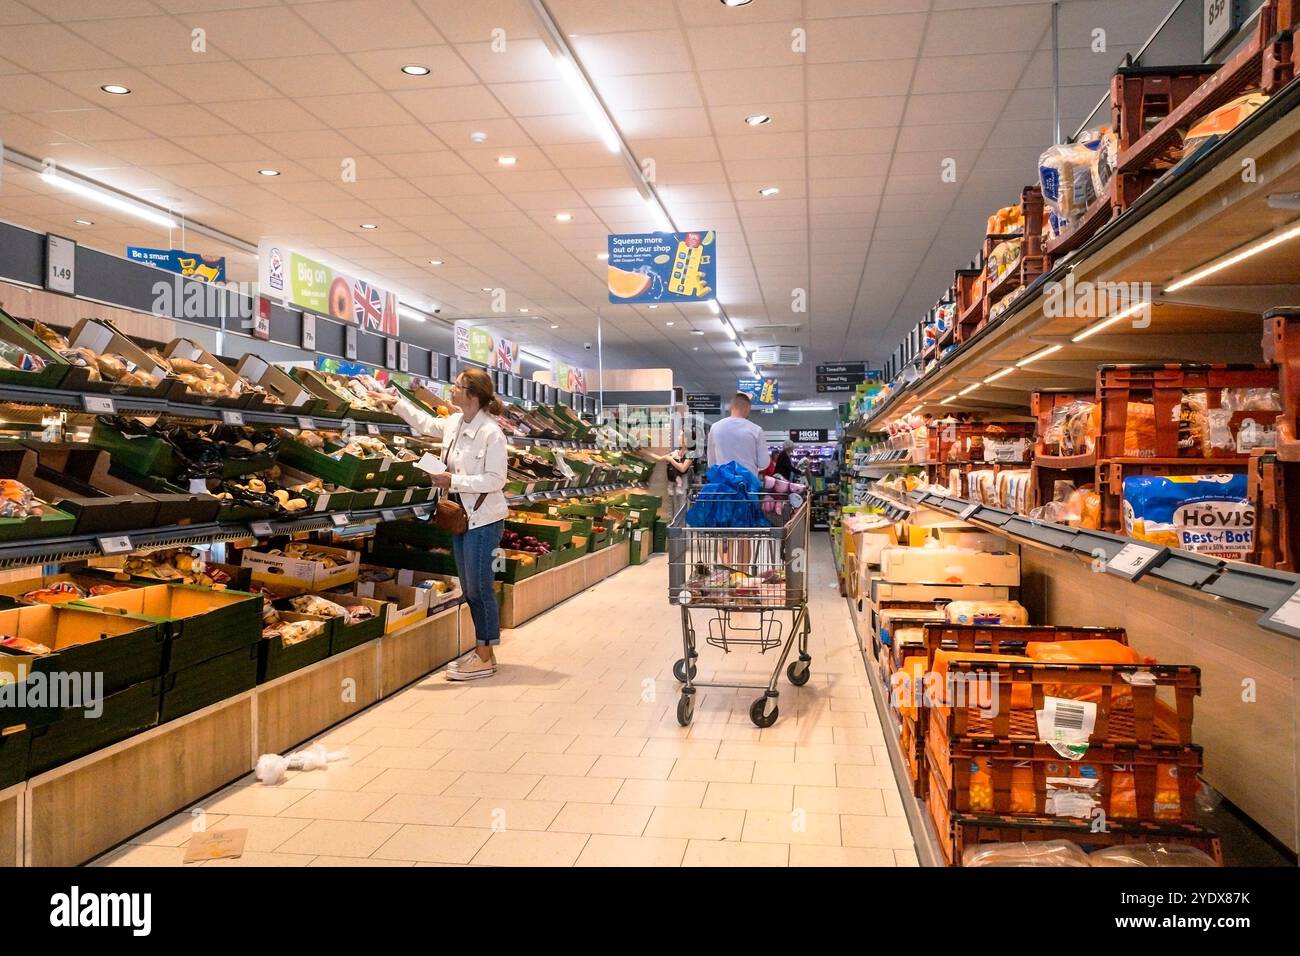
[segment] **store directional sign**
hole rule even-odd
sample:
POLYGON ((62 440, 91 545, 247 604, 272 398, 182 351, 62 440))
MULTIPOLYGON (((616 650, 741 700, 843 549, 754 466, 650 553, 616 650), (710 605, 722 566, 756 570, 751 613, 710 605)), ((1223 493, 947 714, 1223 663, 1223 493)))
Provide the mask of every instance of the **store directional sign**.
POLYGON ((827 374, 818 376, 817 380, 819 384, 836 384, 853 385, 861 382, 861 377, 844 374, 827 374))
POLYGON ((689 411, 705 414, 711 413, 720 414, 722 406, 722 395, 714 393, 686 393, 686 403, 689 411))
POLYGON ((816 366, 816 372, 817 376, 832 375, 853 375, 860 378, 866 375, 866 365, 864 361, 855 363, 821 364, 816 366))
POLYGON ((818 393, 845 393, 854 391, 856 384, 846 383, 827 383, 819 380, 817 384, 817 389, 818 393))

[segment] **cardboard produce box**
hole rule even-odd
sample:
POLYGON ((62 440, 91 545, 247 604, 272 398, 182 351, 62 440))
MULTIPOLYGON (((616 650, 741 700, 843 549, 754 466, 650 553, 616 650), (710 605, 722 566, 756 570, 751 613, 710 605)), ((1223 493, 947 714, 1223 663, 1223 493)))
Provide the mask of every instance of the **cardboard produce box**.
POLYGON ((277 585, 291 585, 304 591, 327 590, 355 581, 359 571, 360 557, 359 552, 311 544, 309 553, 325 556, 330 560, 313 560, 286 554, 279 554, 250 550, 241 553, 241 565, 250 569, 254 580, 277 585))
POLYGON ((121 356, 128 363, 128 369, 146 376, 152 385, 126 385, 110 380, 91 381, 85 368, 73 366, 62 383, 62 387, 84 391, 154 397, 165 397, 176 381, 170 377, 170 371, 117 329, 111 321, 87 318, 79 321, 67 336, 70 348, 88 348, 100 356, 111 355, 121 356))
MULTIPOLYGON (((193 389, 178 378, 170 396, 174 401, 224 408, 247 408, 253 404, 254 394, 248 390, 248 383, 241 374, 228 366, 219 358, 188 338, 177 338, 168 343, 163 352, 164 357, 170 359, 177 358, 209 367, 225 385, 229 395, 208 395, 193 389)), ((172 374, 180 374, 174 368, 172 374)))
POLYGON ((889 602, 952 601, 965 600, 1006 600, 1010 598, 1010 588, 1005 586, 900 584, 886 581, 877 573, 871 577, 869 589, 862 593, 868 596, 872 605, 878 608, 889 602))
POLYGON ((337 591, 324 595, 332 600, 354 601, 363 600, 377 604, 381 607, 382 633, 391 633, 428 616, 432 594, 429 589, 388 582, 358 583, 354 585, 352 590, 344 592, 337 591))
POLYGON ((395 582, 400 586, 414 587, 427 593, 428 606, 430 613, 444 606, 458 602, 463 598, 463 591, 458 577, 453 574, 442 574, 405 569, 398 569, 395 582))
MULTIPOLYGON (((36 497, 55 507, 58 513, 73 516, 73 523, 68 533, 90 534, 151 528, 155 526, 159 506, 157 501, 145 494, 107 495, 86 487, 71 489, 62 483, 63 476, 49 468, 38 470, 38 457, 35 451, 22 445, 0 446, 0 477, 16 480, 30 488, 36 497)), ((41 536, 50 533, 50 527, 63 523, 50 514, 41 523, 41 536)), ((27 522, 32 519, 2 519, 27 522)))
POLYGON ((985 553, 953 548, 913 548, 896 547, 883 549, 881 560, 881 579, 896 583, 941 584, 978 584, 1016 587, 1020 586, 1020 562, 1018 556, 1005 553, 985 553))
POLYGON ((36 575, 29 578, 0 583, 0 608, 37 605, 63 605, 80 599, 83 595, 75 591, 40 596, 30 599, 25 597, 28 593, 50 588, 60 584, 72 584, 87 596, 90 589, 96 587, 133 588, 140 587, 140 583, 127 581, 114 581, 110 574, 87 572, 64 572, 50 575, 36 575))
POLYGON ((165 667, 168 672, 178 670, 256 642, 260 638, 262 598, 258 595, 230 589, 217 590, 187 584, 160 584, 83 599, 76 606, 91 606, 146 618, 160 623, 168 639, 168 650, 165 667))
POLYGON ((262 399, 260 403, 265 409, 292 415, 309 416, 318 411, 325 411, 325 403, 319 401, 305 388, 288 374, 255 354, 245 353, 235 367, 235 371, 249 382, 260 387, 268 394, 279 400, 279 405, 262 399))

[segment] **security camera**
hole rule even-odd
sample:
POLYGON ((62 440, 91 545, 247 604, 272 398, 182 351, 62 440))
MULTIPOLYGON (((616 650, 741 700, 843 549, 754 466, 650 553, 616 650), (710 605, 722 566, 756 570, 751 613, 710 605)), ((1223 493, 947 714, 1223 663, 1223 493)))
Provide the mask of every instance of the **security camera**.
POLYGON ((436 315, 441 313, 441 309, 439 307, 435 307, 432 312, 436 315))
POLYGON ((588 342, 584 342, 584 349, 590 351, 593 347, 592 343, 588 342))

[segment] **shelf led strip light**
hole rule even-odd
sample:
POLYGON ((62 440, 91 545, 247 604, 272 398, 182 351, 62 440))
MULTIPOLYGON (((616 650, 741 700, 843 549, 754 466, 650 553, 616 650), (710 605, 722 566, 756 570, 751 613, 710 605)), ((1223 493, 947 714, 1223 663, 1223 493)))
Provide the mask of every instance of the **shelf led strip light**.
POLYGON ((1271 236, 1196 271, 1187 276, 1176 281, 1165 288, 1165 292, 1170 293, 1178 291, 1267 250, 1295 238, 1300 237, 1300 223, 1293 223, 1271 236))

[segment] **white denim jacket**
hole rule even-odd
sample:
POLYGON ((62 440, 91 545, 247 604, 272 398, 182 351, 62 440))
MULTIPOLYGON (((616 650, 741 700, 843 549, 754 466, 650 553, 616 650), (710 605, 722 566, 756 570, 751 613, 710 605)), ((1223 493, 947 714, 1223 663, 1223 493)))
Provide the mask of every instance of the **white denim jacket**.
POLYGON ((461 412, 441 419, 419 408, 407 399, 402 399, 394 409, 418 434, 443 440, 443 459, 451 473, 450 492, 457 494, 466 512, 470 529, 493 523, 507 517, 508 507, 503 491, 507 478, 507 441, 498 423, 487 411, 481 409, 470 422, 465 422, 461 412), (446 452, 450 447, 451 455, 449 460, 446 452))

